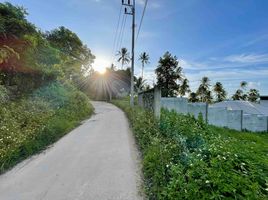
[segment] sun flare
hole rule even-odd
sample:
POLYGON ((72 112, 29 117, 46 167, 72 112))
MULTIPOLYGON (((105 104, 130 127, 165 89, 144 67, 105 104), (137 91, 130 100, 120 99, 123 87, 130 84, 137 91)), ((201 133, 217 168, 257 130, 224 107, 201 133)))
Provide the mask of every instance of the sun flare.
POLYGON ((104 67, 94 67, 95 68, 93 69, 101 74, 105 74, 106 70, 106 68, 104 67))
POLYGON ((97 56, 97 57, 93 65, 94 70, 100 73, 101 74, 105 74, 107 66, 108 68, 110 64, 110 63, 106 58, 101 56, 97 56))

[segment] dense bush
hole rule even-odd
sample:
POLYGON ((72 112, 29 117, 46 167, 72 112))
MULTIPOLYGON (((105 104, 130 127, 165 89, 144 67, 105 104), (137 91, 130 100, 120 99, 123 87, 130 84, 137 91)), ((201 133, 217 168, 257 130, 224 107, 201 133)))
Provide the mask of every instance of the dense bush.
POLYGON ((127 102, 121 101, 115 101, 115 104, 122 108, 127 113, 135 135, 143 156, 143 169, 145 180, 144 179, 147 194, 149 199, 163 199, 167 200, 182 199, 268 199, 268 159, 267 155, 268 143, 268 136, 254 133, 243 133, 236 131, 206 125, 201 118, 197 120, 190 116, 185 116, 163 110, 159 121, 154 119, 151 113, 144 111, 139 108, 130 109, 127 102))
POLYGON ((0 85, 0 103, 5 103, 8 99, 8 92, 6 88, 4 86, 0 85))
POLYGON ((7 103, 0 107, 0 172, 2 172, 15 164, 21 160, 43 149, 48 145, 54 142, 73 128, 82 120, 90 115, 93 111, 93 109, 89 102, 88 98, 69 84, 53 83, 45 87, 41 88, 30 97, 13 102, 7 103))

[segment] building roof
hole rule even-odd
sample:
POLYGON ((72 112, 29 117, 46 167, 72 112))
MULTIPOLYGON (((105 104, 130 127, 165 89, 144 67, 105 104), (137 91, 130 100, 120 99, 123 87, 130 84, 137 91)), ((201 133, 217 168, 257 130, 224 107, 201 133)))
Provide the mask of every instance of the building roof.
POLYGON ((260 96, 260 100, 268 100, 268 96, 260 96))
POLYGON ((268 107, 266 106, 260 105, 262 104, 253 103, 246 101, 226 101, 222 102, 216 103, 210 106, 213 107, 225 107, 229 110, 243 110, 244 114, 255 114, 264 115, 268 116, 268 107))

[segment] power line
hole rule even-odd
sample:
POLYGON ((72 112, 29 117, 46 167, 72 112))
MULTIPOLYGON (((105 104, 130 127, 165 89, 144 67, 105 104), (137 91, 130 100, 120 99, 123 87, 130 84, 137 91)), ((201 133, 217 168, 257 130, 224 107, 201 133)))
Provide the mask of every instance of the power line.
POLYGON ((124 31, 126 18, 126 15, 123 15, 121 23, 121 26, 118 38, 117 41, 116 50, 117 52, 119 47, 120 49, 121 44, 120 44, 122 36, 124 31))
POLYGON ((136 41, 138 40, 139 35, 142 25, 146 10, 148 2, 148 0, 145 0, 145 3, 142 15, 139 27, 137 34, 136 41))
POLYGON ((119 48, 122 48, 122 43, 124 38, 125 28, 126 23, 127 19, 127 15, 124 16, 126 16, 124 21, 122 35, 121 34, 121 39, 120 43, 119 48))
POLYGON ((117 22, 115 35, 113 44, 112 55, 112 59, 111 57, 113 63, 114 60, 114 57, 115 47, 118 35, 119 25, 120 25, 121 17, 123 7, 121 4, 120 13, 119 11, 118 21, 117 22))

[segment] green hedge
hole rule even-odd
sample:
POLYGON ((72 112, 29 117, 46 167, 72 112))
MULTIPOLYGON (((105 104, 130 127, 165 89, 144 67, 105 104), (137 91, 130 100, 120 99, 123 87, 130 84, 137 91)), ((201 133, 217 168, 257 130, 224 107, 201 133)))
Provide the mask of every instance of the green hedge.
POLYGON ((184 199, 268 199, 268 134, 245 133, 206 125, 201 118, 198 121, 191 116, 186 116, 164 110, 162 110, 160 121, 154 119, 152 113, 146 112, 139 108, 130 109, 128 101, 114 101, 114 103, 125 111, 129 119, 141 151, 143 159, 143 168, 145 187, 149 199, 166 199, 164 200, 184 199))
POLYGON ((32 96, 13 102, 3 104, 0 108, 0 173, 2 173, 22 160, 44 149, 49 145, 53 143, 72 129, 78 125, 80 121, 88 117, 92 114, 93 110, 88 98, 69 84, 63 84, 56 82, 37 90, 32 96))

